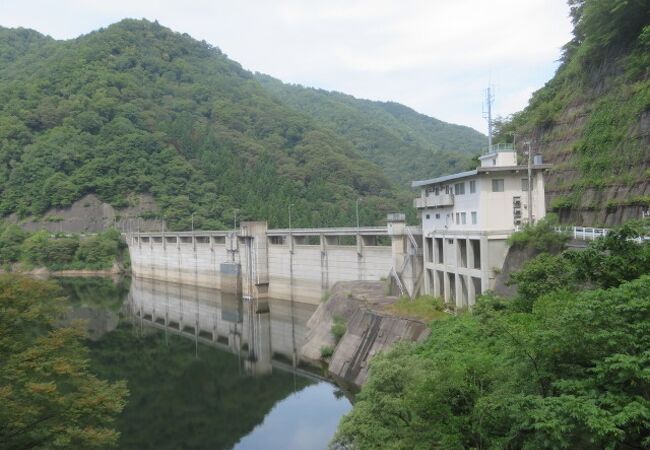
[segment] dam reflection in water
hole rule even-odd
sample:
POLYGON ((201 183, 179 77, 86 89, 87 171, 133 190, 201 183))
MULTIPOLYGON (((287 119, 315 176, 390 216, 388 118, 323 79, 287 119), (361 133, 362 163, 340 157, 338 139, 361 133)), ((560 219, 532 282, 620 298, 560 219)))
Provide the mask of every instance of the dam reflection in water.
POLYGON ((316 309, 316 305, 275 299, 244 299, 212 289, 137 278, 133 278, 127 302, 124 306, 126 314, 135 325, 152 327, 193 340, 198 348, 199 342, 238 355, 241 359, 243 367, 250 374, 260 374, 270 373, 274 367, 287 371, 301 371, 300 349, 304 343, 307 330, 306 323, 316 309))
POLYGON ((89 323, 91 334, 90 346, 92 368, 105 379, 126 379, 130 393, 127 404, 116 425, 121 434, 118 448, 127 449, 325 449, 342 415, 350 409, 350 402, 337 387, 309 371, 300 360, 300 349, 305 339, 306 323, 316 306, 297 302, 271 300, 264 302, 244 301, 214 290, 133 278, 129 290, 110 288, 111 280, 62 280, 61 284, 71 297, 72 317, 95 317, 89 323))

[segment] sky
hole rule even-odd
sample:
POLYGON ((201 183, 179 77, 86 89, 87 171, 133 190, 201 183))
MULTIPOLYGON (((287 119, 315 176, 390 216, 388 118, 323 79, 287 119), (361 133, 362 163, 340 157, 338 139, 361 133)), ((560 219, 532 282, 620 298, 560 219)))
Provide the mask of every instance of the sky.
POLYGON ((402 103, 422 113, 445 121, 467 125, 487 134, 487 124, 483 117, 485 90, 489 84, 495 91, 494 116, 505 117, 525 107, 531 94, 551 78, 557 68, 562 46, 572 38, 566 0, 177 0, 0 0, 0 26, 31 28, 58 39, 70 39, 127 18, 146 18, 214 45, 247 69, 268 74, 286 82, 342 92, 361 98, 402 103))

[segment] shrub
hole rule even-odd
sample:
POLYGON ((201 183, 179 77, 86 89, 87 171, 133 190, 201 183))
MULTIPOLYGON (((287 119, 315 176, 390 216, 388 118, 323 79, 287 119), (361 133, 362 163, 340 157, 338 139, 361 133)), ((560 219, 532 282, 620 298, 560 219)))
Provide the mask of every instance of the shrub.
POLYGON ((557 217, 553 215, 549 215, 532 225, 525 225, 522 230, 514 233, 508 238, 508 244, 515 248, 530 248, 540 252, 556 253, 562 250, 570 237, 567 233, 559 232, 554 229, 558 223, 557 217))
POLYGON ((346 331, 346 325, 345 321, 342 317, 338 316, 334 318, 334 322, 331 327, 331 333, 334 337, 337 343, 342 338, 346 331))
POLYGON ((333 354, 334 352, 334 348, 330 346, 324 346, 320 348, 320 350, 321 358, 326 359, 326 358, 330 358, 333 354))

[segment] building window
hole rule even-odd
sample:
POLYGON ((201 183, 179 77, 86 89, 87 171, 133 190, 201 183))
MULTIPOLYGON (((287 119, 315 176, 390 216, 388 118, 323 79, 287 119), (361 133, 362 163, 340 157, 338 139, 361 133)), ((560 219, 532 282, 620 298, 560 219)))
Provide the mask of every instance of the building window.
POLYGON ((445 194, 449 194, 449 185, 445 185, 445 194))
POLYGON ((454 191, 455 195, 464 195, 465 193, 465 183, 463 182, 459 183, 456 183, 454 187, 454 191))
POLYGON ((460 213, 456 212, 456 224, 460 224, 460 213))
POLYGON ((466 224, 466 212, 462 212, 461 215, 461 224, 466 224))
POLYGON ((504 192, 504 179, 493 179, 492 182, 492 192, 504 192))
POLYGON ((430 219, 430 214, 426 214, 426 219, 430 219))
MULTIPOLYGON (((521 181, 522 191, 527 192, 528 190, 528 179, 526 178, 522 178, 521 181)), ((534 189, 534 183, 532 186, 532 189, 534 189)))
POLYGON ((471 223, 475 225, 476 223, 477 225, 477 213, 478 212, 475 211, 471 212, 471 223))
POLYGON ((436 219, 440 219, 440 214, 438 213, 436 213, 435 216, 436 219))
POLYGON ((469 183, 469 186, 470 194, 472 194, 476 192, 476 182, 475 180, 471 180, 469 183))
POLYGON ((438 196, 440 191, 440 187, 438 186, 436 186, 435 189, 435 196, 438 196))

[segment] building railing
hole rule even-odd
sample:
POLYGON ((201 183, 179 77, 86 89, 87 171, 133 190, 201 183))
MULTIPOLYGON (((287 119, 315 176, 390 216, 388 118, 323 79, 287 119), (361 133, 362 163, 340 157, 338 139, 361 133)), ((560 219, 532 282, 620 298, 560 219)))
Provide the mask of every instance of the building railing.
POLYGON ((488 154, 498 152, 514 151, 514 145, 511 143, 500 143, 498 144, 494 144, 490 147, 486 147, 484 150, 484 154, 488 154))
POLYGON ((414 199, 414 208, 426 208, 433 207, 454 206, 454 194, 440 194, 438 195, 432 195, 424 197, 419 197, 414 199))

